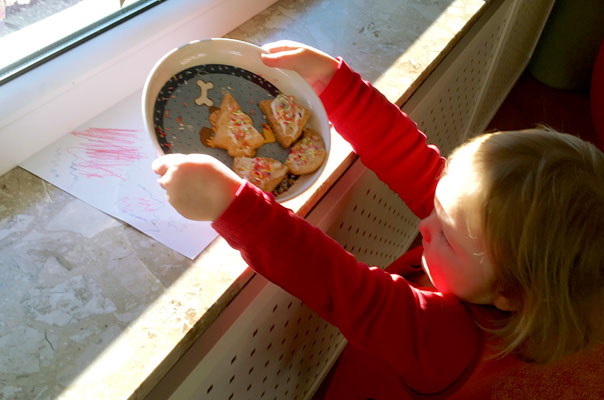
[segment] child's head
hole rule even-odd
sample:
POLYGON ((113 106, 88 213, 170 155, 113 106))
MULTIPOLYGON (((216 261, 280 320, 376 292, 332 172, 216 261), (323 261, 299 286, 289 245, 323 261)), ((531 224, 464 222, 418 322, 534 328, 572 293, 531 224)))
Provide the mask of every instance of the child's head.
POLYGON ((504 354, 514 351, 527 360, 539 362, 554 360, 564 355, 584 348, 603 338, 604 320, 604 154, 592 145, 572 136, 547 129, 533 129, 522 131, 492 133, 475 138, 455 151, 450 160, 448 175, 454 176, 463 168, 467 170, 462 174, 468 182, 456 182, 469 204, 464 206, 469 237, 474 237, 478 247, 477 257, 489 272, 489 280, 483 285, 490 285, 492 304, 511 313, 508 322, 496 331, 505 341, 504 354))

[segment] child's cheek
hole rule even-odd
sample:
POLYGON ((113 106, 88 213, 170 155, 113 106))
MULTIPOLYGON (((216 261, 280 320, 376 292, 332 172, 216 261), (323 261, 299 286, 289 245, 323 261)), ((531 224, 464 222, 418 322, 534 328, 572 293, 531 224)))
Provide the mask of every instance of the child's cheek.
POLYGON ((442 248, 434 243, 430 243, 433 245, 427 249, 425 247, 422 259, 422 267, 429 277, 433 285, 441 292, 450 292, 450 285, 447 272, 450 257, 443 253, 442 248))
POLYGON ((432 270, 433 262, 430 251, 428 251, 424 250, 421 261, 422 261, 422 267, 427 274, 431 274, 432 270))
POLYGON ((431 269, 431 263, 428 255, 427 255, 425 251, 422 257, 421 261, 422 263, 422 267, 424 271, 430 280, 432 284, 432 285, 436 287, 435 281, 433 278, 433 272, 431 269))

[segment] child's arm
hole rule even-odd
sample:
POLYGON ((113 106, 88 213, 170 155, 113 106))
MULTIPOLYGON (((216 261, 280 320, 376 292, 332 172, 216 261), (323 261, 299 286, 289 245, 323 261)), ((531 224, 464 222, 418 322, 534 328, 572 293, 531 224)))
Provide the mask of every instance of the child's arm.
POLYGON ((248 182, 240 187, 234 201, 212 226, 234 248, 239 250, 245 260, 254 270, 298 298, 330 323, 337 326, 350 343, 386 361, 410 387, 419 392, 432 393, 444 390, 454 383, 459 384, 465 371, 470 369, 480 353, 479 332, 468 310, 453 296, 413 288, 405 279, 359 262, 336 242, 319 230, 277 203, 273 196, 263 193, 248 182))
POLYGON ((417 125, 395 105, 388 101, 382 94, 349 68, 345 63, 317 50, 298 43, 283 41, 264 46, 271 54, 261 56, 263 61, 270 66, 292 69, 300 74, 320 96, 330 120, 338 132, 351 144, 366 166, 375 171, 379 178, 397 192, 413 212, 421 218, 429 214, 433 206, 433 194, 439 177, 445 163, 437 148, 426 144, 426 136, 417 129, 417 125))
POLYGON ((321 95, 321 99, 332 123, 339 134, 351 144, 354 150, 361 158, 363 164, 374 171, 382 181, 389 185, 418 217, 423 218, 432 211, 435 188, 445 164, 445 159, 441 157, 438 149, 432 145, 427 145, 425 134, 418 130, 417 125, 405 113, 392 103, 368 82, 361 79, 360 75, 349 68, 341 59, 337 72, 321 95))
POLYGON ((244 259, 253 269, 301 300, 325 319, 339 328, 351 344, 383 359, 416 391, 427 393, 443 390, 459 381, 479 353, 479 334, 470 314, 455 297, 413 288, 402 278, 359 262, 336 242, 322 232, 276 202, 274 197, 243 181, 229 169, 212 157, 200 155, 175 155, 159 157, 153 164, 154 171, 160 175, 159 182, 166 191, 170 203, 187 218, 202 220, 216 220, 212 226, 234 248, 240 251, 244 259))

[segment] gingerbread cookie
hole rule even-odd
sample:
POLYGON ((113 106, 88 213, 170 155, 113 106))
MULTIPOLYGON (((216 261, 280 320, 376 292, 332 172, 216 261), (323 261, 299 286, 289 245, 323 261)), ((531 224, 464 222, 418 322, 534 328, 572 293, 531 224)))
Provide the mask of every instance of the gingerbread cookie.
POLYGON ((245 179, 265 192, 272 192, 283 179, 286 175, 288 170, 286 166, 280 162, 274 159, 265 157, 256 157, 252 158, 246 157, 234 157, 233 169, 241 178, 245 179))
POLYGON ((265 142, 264 137, 254 128, 251 117, 246 114, 241 110, 239 105, 230 93, 226 93, 223 98, 220 108, 210 115, 210 122, 213 128, 215 134, 213 140, 213 145, 227 150, 228 154, 233 157, 242 156, 253 157, 257 149, 265 142))
POLYGON ((326 151, 324 142, 320 134, 309 128, 305 128, 301 139, 293 145, 285 163, 291 173, 299 175, 311 173, 317 170, 322 164, 326 157, 326 151))
POLYGON ((265 115, 274 132, 277 141, 285 148, 289 148, 294 141, 300 136, 304 127, 310 116, 310 111, 298 104, 293 96, 279 94, 274 100, 264 100, 259 103, 259 107, 265 115))

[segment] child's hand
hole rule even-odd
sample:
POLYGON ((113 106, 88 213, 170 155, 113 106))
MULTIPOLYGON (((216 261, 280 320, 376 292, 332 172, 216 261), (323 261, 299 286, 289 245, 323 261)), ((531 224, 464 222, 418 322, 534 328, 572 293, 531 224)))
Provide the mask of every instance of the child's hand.
POLYGON ((176 210, 186 218, 194 220, 213 221, 219 217, 233 200, 238 189, 242 182, 241 178, 219 161, 209 155, 195 154, 186 155, 180 154, 169 154, 155 160, 152 165, 154 172, 161 176, 157 181, 166 191, 167 199, 176 210))
POLYGON ((327 54, 306 45, 291 41, 279 41, 264 45, 262 48, 270 52, 261 55, 262 60, 267 66, 293 70, 302 76, 311 86, 317 95, 321 94, 333 76, 338 66, 338 61, 327 54))

